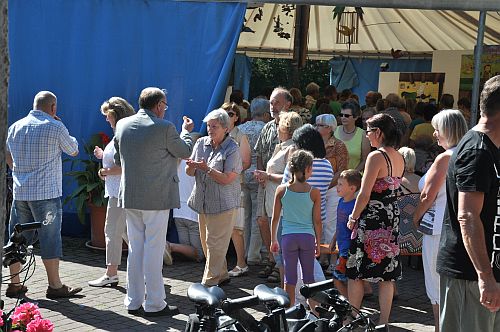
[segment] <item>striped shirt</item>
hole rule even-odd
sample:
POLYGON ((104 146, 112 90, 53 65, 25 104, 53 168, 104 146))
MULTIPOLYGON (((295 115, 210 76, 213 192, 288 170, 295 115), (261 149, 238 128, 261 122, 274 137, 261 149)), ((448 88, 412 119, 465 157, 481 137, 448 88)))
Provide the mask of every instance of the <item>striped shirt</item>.
MULTIPOLYGON (((305 181, 309 184, 314 188, 316 188, 320 191, 321 197, 321 219, 326 221, 326 195, 333 177, 334 173, 332 167, 330 163, 327 159, 323 159, 315 158, 313 161, 313 169, 311 177, 305 181)), ((286 183, 291 179, 291 175, 287 165, 283 176, 282 183, 286 183)))
POLYGON ((19 120, 9 127, 7 138, 7 150, 11 153, 13 160, 13 195, 15 200, 22 201, 30 201, 50 199, 62 196, 62 167, 61 152, 75 156, 78 152, 78 142, 74 137, 70 136, 68 130, 61 121, 56 120, 45 112, 38 110, 32 110, 26 117, 19 120))

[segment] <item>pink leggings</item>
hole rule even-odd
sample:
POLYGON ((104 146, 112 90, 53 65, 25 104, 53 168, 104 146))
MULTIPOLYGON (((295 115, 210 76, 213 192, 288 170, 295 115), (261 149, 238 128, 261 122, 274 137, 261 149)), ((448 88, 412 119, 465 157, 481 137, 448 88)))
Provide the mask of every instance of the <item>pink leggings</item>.
POLYGON ((289 285, 296 285, 298 276, 297 275, 297 264, 299 260, 302 268, 302 277, 304 284, 313 283, 314 281, 314 270, 315 248, 315 238, 313 235, 305 233, 295 233, 283 235, 281 240, 282 254, 284 262, 285 278, 285 283, 289 285))

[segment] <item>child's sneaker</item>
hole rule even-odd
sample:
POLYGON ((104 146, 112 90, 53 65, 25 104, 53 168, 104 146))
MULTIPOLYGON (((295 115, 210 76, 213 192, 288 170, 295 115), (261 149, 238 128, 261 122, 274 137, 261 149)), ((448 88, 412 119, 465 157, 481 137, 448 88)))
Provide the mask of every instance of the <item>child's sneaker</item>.
POLYGON ((334 264, 330 264, 324 273, 328 276, 332 276, 335 270, 335 266, 334 264))

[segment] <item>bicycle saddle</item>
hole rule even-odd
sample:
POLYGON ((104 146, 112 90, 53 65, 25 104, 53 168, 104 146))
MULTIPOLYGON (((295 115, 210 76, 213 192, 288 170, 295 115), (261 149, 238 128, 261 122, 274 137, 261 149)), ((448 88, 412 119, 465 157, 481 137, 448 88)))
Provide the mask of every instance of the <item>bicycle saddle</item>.
POLYGON ((188 289, 187 294, 189 299, 194 302, 200 304, 204 304, 210 306, 214 306, 218 307, 222 301, 227 297, 224 292, 220 287, 214 286, 208 288, 200 283, 193 283, 188 289))
POLYGON ((276 287, 271 289, 265 285, 261 284, 254 288, 253 294, 257 296, 261 302, 267 302, 276 301, 279 306, 286 307, 290 306, 290 301, 286 291, 280 288, 276 287))

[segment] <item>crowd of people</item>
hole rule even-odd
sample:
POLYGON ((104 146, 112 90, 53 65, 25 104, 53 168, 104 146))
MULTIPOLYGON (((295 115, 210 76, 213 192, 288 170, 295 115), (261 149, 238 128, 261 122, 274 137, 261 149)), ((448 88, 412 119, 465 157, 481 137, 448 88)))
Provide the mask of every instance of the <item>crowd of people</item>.
MULTIPOLYGON (((226 286, 232 279, 246 274, 253 267, 260 267, 258 275, 272 283, 279 283, 288 293, 292 304, 303 300, 295 294, 300 284, 323 280, 331 275, 335 286, 359 310, 364 297, 372 295, 371 284, 377 284, 380 310, 379 324, 388 324, 397 281, 404 277, 398 240, 401 213, 400 196, 420 193, 413 219, 416 228, 423 234, 422 249, 426 291, 433 308, 436 331, 494 331, 500 328, 499 186, 500 176, 500 76, 495 76, 485 83, 480 102, 481 113, 477 124, 469 131, 470 102, 461 98, 455 111, 453 95, 444 94, 438 104, 403 99, 396 94, 383 95, 369 90, 361 108, 358 96, 347 90, 339 93, 330 85, 321 90, 317 83, 308 84, 304 99, 299 89, 275 88, 270 95, 259 96, 246 103, 240 91, 233 92, 229 101, 204 117, 208 135, 192 132, 195 123, 184 115, 181 133, 163 118, 168 107, 166 91, 156 88, 145 88, 140 95, 138 112, 123 98, 113 97, 102 104, 101 110, 114 132, 114 139, 103 149, 96 147, 94 154, 104 164, 97 174, 104 180, 108 202, 106 224, 106 273, 100 278, 88 282, 92 287, 117 286, 123 238, 128 242, 127 291, 124 302, 129 314, 149 316, 176 315, 177 307, 166 303, 161 266, 172 264, 173 251, 206 266, 200 280, 206 286, 226 286), (170 210, 179 236, 179 243, 165 242, 170 210), (225 256, 232 241, 236 255, 236 266, 228 268, 225 256)), ((64 285, 59 278, 62 179, 61 152, 73 156, 78 153, 78 144, 57 116, 57 98, 50 91, 36 94, 32 111, 9 128, 7 140, 7 159, 15 180, 10 226, 35 220, 44 222, 39 235, 42 259, 48 276, 47 298, 73 297, 82 290, 64 285)), ((6 296, 16 296, 28 291, 15 276, 6 290, 6 296)), ((20 264, 9 266, 13 275, 20 270, 20 264)))

